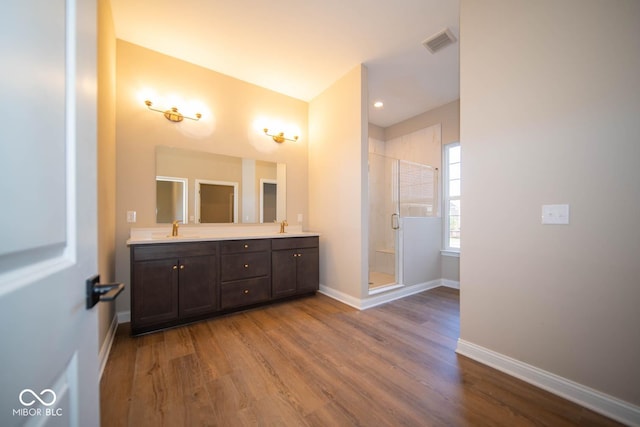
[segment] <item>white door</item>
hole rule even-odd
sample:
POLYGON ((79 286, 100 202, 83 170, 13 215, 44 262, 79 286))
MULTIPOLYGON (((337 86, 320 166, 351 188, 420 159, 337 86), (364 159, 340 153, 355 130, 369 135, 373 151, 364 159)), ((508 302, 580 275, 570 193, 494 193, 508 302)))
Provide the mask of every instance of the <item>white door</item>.
POLYGON ((97 272, 96 119, 96 0, 21 0, 3 2, 0 22, 0 426, 47 425, 86 426, 99 425, 98 355, 96 307, 87 311, 85 303, 85 280, 97 272))

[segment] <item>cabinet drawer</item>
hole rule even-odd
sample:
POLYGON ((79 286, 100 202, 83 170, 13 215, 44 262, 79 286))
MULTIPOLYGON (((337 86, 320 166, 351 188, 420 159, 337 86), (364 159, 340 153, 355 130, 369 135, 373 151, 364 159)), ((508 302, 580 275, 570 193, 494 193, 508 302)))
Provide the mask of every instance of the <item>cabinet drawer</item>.
POLYGON ((319 247, 319 238, 316 236, 309 237, 303 237, 281 238, 276 238, 272 239, 272 249, 275 250, 293 249, 315 247, 319 247))
POLYGON ((270 239, 248 239, 246 240, 237 240, 223 241, 221 244, 221 254, 238 253, 243 253, 261 251, 268 251, 270 248, 270 239))
POLYGON ((218 246, 218 242, 187 242, 183 243, 169 243, 141 245, 135 245, 131 247, 131 261, 155 260, 160 259, 175 258, 175 259, 187 256, 212 255, 216 254, 218 246))
POLYGON ((226 309, 240 306, 249 305, 265 301, 270 298, 270 279, 266 276, 265 278, 249 279, 221 285, 221 309, 226 309))
POLYGON ((252 252, 250 253, 221 255, 221 281, 230 281, 262 276, 270 276, 270 252, 252 252))

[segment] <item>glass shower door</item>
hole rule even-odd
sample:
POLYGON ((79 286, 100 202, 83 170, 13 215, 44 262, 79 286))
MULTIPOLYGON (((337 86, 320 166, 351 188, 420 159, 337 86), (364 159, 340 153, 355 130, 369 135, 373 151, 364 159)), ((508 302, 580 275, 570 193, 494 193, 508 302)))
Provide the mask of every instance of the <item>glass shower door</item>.
POLYGON ((429 277, 429 270, 433 270, 429 260, 433 258, 433 246, 439 251, 439 223, 433 221, 438 215, 438 169, 427 165, 404 160, 400 160, 369 152, 369 290, 370 294, 389 289, 394 286, 412 285, 420 283, 429 277))
POLYGON ((398 254, 396 250, 398 245, 399 212, 398 183, 398 160, 378 154, 369 152, 369 291, 384 288, 398 283, 398 254))

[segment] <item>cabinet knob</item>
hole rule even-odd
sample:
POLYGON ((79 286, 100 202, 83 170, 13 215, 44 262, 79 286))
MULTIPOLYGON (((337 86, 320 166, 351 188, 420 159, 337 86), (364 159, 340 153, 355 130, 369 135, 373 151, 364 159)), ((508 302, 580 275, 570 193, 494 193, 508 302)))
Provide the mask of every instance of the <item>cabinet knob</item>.
POLYGON ((244 268, 248 268, 249 266, 249 264, 244 264, 244 268))
POLYGON ((180 269, 182 270, 186 267, 184 265, 180 265, 180 269))
POLYGON ((174 270, 177 270, 178 266, 177 268, 177 265, 175 265, 171 268, 174 270))
POLYGON ((249 245, 248 244, 244 244, 244 247, 245 249, 249 247, 249 245))
POLYGON ((244 292, 244 294, 248 294, 249 292, 249 290, 245 289, 244 292))

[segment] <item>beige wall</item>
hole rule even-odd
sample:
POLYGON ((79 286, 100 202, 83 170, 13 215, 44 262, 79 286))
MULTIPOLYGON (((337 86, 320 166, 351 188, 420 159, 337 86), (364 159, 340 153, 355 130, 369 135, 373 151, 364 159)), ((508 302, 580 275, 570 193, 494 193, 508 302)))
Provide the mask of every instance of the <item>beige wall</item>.
POLYGON ((639 406, 640 402, 640 263, 637 258, 640 253, 640 167, 640 2, 633 0, 604 1, 598 0, 531 1, 521 0, 461 1, 461 143, 464 148, 464 253, 461 264, 461 335, 462 339, 639 406), (570 225, 541 226, 541 204, 570 203, 570 225))
MULTIPOLYGON (((117 40, 117 78, 116 129, 117 148, 116 273, 118 280, 129 284, 129 250, 125 244, 131 226, 154 226, 155 196, 155 146, 162 145, 283 163, 287 164, 287 217, 293 224, 299 212, 307 219, 307 163, 308 139, 307 134, 308 104, 303 102, 132 44, 117 40), (147 110, 143 102, 150 92, 156 92, 155 98, 172 94, 185 100, 193 100, 200 103, 199 109, 203 116, 200 122, 186 120, 178 124, 170 122, 161 114, 147 110), (278 144, 261 132, 264 122, 269 123, 295 124, 301 132, 299 142, 278 144), (137 224, 126 223, 126 213, 129 209, 137 212, 137 224)), ((129 311, 129 290, 117 302, 118 311, 129 311)), ((187 101, 182 109, 187 114, 187 101)))
MULTIPOLYGON (((456 100, 437 108, 428 111, 394 125, 388 127, 384 129, 384 137, 386 141, 401 137, 436 124, 441 124, 441 136, 442 144, 446 144, 460 141, 460 100, 456 100)), ((460 281, 460 273, 459 275, 460 263, 458 257, 445 256, 441 256, 441 277, 445 279, 456 281, 460 281)))
MULTIPOLYGON (((115 281, 115 241, 116 229, 115 225, 116 193, 116 181, 115 176, 116 164, 115 117, 115 82, 116 44, 115 33, 109 0, 98 0, 98 106, 97 135, 98 199, 98 266, 102 283, 115 281)), ((98 304, 98 325, 99 329, 98 344, 102 347, 115 314, 115 308, 113 303, 98 304)))
POLYGON ((365 215, 367 211, 366 162, 367 154, 366 83, 366 68, 358 65, 312 101, 309 106, 309 228, 322 234, 320 238, 320 284, 356 298, 361 298, 364 294, 367 280, 366 263, 363 258, 367 253, 367 224, 365 215))
POLYGON ((384 141, 385 139, 384 128, 378 126, 373 124, 369 123, 368 128, 368 134, 369 138, 372 138, 377 140, 384 141))
POLYGON ((408 119, 396 124, 390 126, 384 129, 384 140, 387 141, 439 123, 442 125, 441 133, 442 143, 445 144, 459 141, 460 115, 460 100, 456 100, 408 119))
POLYGON ((451 280, 456 282, 460 282, 460 257, 451 256, 447 256, 441 255, 441 277, 444 279, 451 280))

